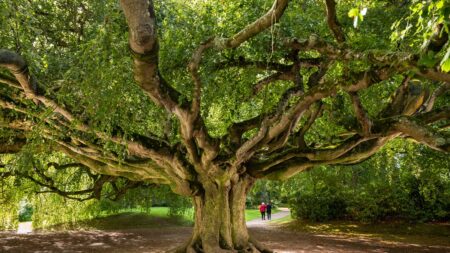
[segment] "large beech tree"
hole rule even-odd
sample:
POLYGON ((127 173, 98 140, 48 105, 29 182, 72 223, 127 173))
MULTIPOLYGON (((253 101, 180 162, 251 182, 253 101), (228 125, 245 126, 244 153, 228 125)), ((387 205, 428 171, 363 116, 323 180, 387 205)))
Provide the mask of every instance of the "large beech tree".
MULTIPOLYGON (((91 193, 98 198, 103 184, 122 178, 129 180, 122 188, 113 187, 119 193, 142 182, 169 185, 175 193, 192 197, 195 208, 195 224, 191 238, 178 252, 270 252, 248 234, 244 214, 246 195, 253 183, 260 178, 283 180, 317 165, 354 164, 366 160, 390 140, 399 137, 411 138, 434 149, 448 152, 450 140, 448 131, 450 112, 448 91, 450 87, 448 34, 449 6, 447 1, 371 1, 299 0, 191 1, 121 0, 119 4, 113 1, 7 1, 0 4, 2 10, 0 40, 0 94, 0 153, 37 152, 45 147, 47 151, 63 153, 75 162, 68 164, 51 163, 35 170, 37 177, 20 172, 46 189, 68 196, 91 193), (56 188, 46 168, 62 169, 75 166, 90 174, 94 181, 92 189, 80 192, 69 192, 56 188)), ((2 171, 2 177, 11 176, 16 172, 2 171)))

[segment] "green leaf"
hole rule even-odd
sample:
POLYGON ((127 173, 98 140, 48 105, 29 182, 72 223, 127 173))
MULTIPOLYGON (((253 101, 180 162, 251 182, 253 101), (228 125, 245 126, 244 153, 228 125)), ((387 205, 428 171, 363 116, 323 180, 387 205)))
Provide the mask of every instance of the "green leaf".
POLYGON ((357 8, 353 8, 349 10, 348 15, 350 18, 357 17, 359 14, 359 9, 357 8))
POLYGON ((418 64, 422 66, 429 67, 429 68, 435 66, 438 61, 439 60, 434 57, 435 55, 432 51, 429 52, 421 57, 418 62, 418 64))
POLYGON ((450 72, 450 58, 448 58, 448 59, 442 62, 441 64, 441 68, 443 72, 450 72))
POLYGON ((450 14, 450 6, 447 6, 441 9, 441 16, 445 17, 444 18, 449 16, 450 14))
POLYGON ((444 7, 444 0, 440 0, 440 1, 436 3, 436 8, 438 9, 442 9, 440 8, 444 7))
POLYGON ((361 14, 359 14, 359 17, 362 22, 364 20, 364 16, 361 14))
POLYGON ((442 71, 447 72, 449 72, 450 70, 450 47, 449 47, 446 53, 442 59, 440 64, 441 66, 442 71))

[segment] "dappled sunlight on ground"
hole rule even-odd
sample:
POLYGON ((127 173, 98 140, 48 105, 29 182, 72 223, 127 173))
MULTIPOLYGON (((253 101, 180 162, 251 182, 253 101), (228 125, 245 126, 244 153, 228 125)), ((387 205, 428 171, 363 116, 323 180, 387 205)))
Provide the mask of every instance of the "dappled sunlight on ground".
POLYGON ((403 243, 391 243, 379 240, 368 238, 348 237, 333 235, 324 235, 308 233, 281 231, 283 230, 273 229, 257 230, 251 229, 256 238, 267 245, 270 248, 275 249, 278 253, 303 252, 331 252, 386 252, 406 252, 410 253, 421 252, 450 252, 450 247, 440 246, 428 246, 403 243))
MULTIPOLYGON (((23 235, 19 235, 14 233, 0 232, 0 252, 10 253, 23 252, 106 252, 110 253, 119 252, 129 253, 162 252, 180 245, 189 238, 191 231, 190 227, 166 227, 162 228, 130 229, 108 231, 79 231, 57 232, 42 232, 23 235)), ((250 229, 250 233, 259 241, 280 253, 349 252, 406 252, 410 253, 421 252, 450 252, 450 247, 440 246, 425 246, 398 242, 398 243, 387 242, 370 238, 349 237, 334 235, 317 234, 287 231, 274 228, 255 227, 250 229)))
MULTIPOLYGON (((50 253, 54 252, 81 253, 89 252, 122 253, 143 253, 150 252, 159 253, 175 248, 188 240, 192 231, 192 227, 182 226, 176 220, 159 218, 130 214, 121 214, 82 223, 84 230, 51 231, 36 231, 30 234, 18 234, 14 231, 8 232, 0 232, 0 253, 41 252, 50 253)), ((442 236, 448 227, 442 226, 445 231, 435 231, 431 233, 429 226, 406 227, 406 230, 412 232, 423 229, 430 235, 434 235, 436 240, 428 240, 431 236, 422 236, 426 239, 416 240, 410 235, 390 235, 390 240, 380 237, 370 236, 382 230, 391 232, 395 225, 391 229, 388 225, 378 227, 342 222, 338 223, 314 224, 297 223, 281 212, 272 217, 280 220, 264 221, 258 219, 248 222, 250 234, 266 246, 280 253, 302 253, 331 252, 335 253, 359 252, 388 253, 450 252, 450 243, 447 238, 442 236), (292 226, 298 229, 293 230, 292 226)), ((56 226, 51 229, 64 228, 56 226)))
POLYGON ((171 227, 173 228, 155 229, 129 229, 121 231, 78 231, 39 233, 21 235, 10 233, 0 232, 0 252, 34 252, 37 250, 40 252, 132 252, 162 252, 161 250, 166 249, 171 246, 175 246, 188 239, 191 229, 184 227, 171 227))
POLYGON ((314 234, 318 236, 339 237, 359 238, 361 240, 382 241, 387 244, 396 244, 401 243, 414 246, 427 245, 441 245, 450 247, 450 225, 445 223, 441 224, 435 223, 416 223, 418 224, 395 222, 388 222, 373 224, 360 223, 348 221, 334 221, 323 223, 319 223, 299 221, 295 221, 290 218, 276 224, 280 230, 286 229, 297 232, 304 233, 314 234))

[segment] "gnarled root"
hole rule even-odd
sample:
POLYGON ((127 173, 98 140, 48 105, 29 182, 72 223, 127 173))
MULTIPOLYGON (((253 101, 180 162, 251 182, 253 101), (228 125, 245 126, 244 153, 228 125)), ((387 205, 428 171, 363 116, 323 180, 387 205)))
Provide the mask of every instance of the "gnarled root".
POLYGON ((273 253, 275 252, 263 246, 260 242, 256 240, 252 237, 249 238, 250 243, 254 245, 258 251, 258 252, 265 253, 273 253))
POLYGON ((168 252, 173 253, 273 253, 273 251, 268 249, 263 246, 257 241, 251 238, 248 244, 244 249, 224 249, 217 246, 208 245, 203 246, 200 240, 194 241, 190 241, 182 246, 168 252))

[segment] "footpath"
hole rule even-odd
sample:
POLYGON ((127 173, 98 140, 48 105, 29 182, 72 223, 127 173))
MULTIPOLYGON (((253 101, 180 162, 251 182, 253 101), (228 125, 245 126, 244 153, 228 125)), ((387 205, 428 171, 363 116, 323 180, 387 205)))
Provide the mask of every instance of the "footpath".
POLYGON ((266 226, 270 225, 270 221, 280 219, 290 215, 290 210, 287 208, 278 208, 279 212, 272 214, 271 220, 267 220, 261 220, 261 218, 254 219, 246 222, 248 228, 264 227, 268 227, 266 226))

